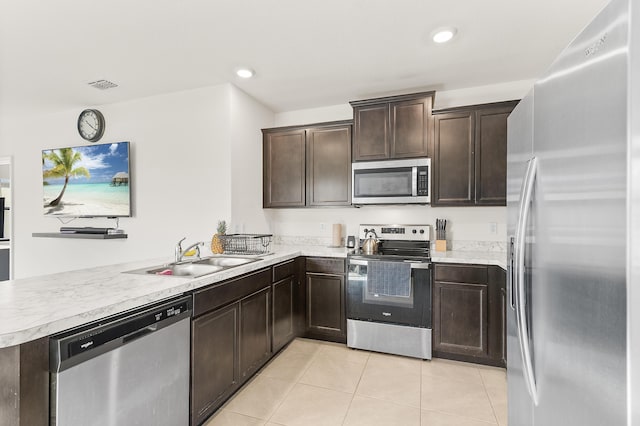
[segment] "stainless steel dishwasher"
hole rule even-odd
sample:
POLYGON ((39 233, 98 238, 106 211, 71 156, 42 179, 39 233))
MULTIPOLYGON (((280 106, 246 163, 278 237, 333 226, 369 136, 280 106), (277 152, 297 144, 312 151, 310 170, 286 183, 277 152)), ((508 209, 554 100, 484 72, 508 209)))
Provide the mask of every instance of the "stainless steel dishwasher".
POLYGON ((134 310, 52 336, 50 340, 51 404, 51 426, 114 426, 135 425, 174 426, 189 425, 190 319, 193 299, 188 295, 166 302, 134 310))

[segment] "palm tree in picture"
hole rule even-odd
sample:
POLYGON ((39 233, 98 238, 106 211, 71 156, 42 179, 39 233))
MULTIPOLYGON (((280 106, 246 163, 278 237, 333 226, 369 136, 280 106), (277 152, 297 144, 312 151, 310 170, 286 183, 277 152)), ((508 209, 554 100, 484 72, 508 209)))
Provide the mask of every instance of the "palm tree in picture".
POLYGON ((57 151, 52 150, 47 153, 43 154, 43 161, 48 160, 53 163, 53 167, 43 171, 43 178, 60 178, 64 177, 64 185, 58 197, 51 201, 47 206, 57 206, 60 202, 65 192, 70 176, 83 176, 90 177, 89 171, 84 167, 80 167, 74 168, 74 164, 82 159, 81 153, 77 151, 74 152, 72 148, 62 148, 57 151))

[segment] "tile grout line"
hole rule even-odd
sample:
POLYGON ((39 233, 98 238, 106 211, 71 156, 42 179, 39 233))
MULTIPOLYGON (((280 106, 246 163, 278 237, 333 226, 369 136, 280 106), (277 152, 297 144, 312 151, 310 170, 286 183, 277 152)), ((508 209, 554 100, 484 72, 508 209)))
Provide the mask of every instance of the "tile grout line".
POLYGON ((360 377, 357 384, 356 385, 352 395, 351 400, 348 407, 342 422, 341 423, 342 426, 344 426, 345 423, 350 409, 354 400, 359 386, 361 382, 368 364, 371 357, 371 353, 369 351, 367 357, 367 358, 364 366, 360 375, 360 377))
MULTIPOLYGON (((419 425, 423 424, 422 418, 423 414, 423 409, 422 405, 423 399, 423 391, 424 369, 424 362, 428 361, 423 360, 423 362, 420 366, 420 392, 419 413, 419 425)), ((431 362, 431 357, 428 362, 431 362)))
MULTIPOLYGON (((265 424, 270 423, 272 418, 278 410, 282 405, 286 399, 293 390, 297 384, 300 384, 300 380, 304 375, 311 365, 313 361, 321 350, 319 347, 312 355, 307 366, 304 369, 300 375, 293 381, 293 385, 284 395, 281 401, 277 405, 276 407, 266 420, 265 424)), ((278 424, 280 423, 275 423, 278 424)))
POLYGON ((476 368, 477 369, 481 379, 483 387, 483 389, 491 406, 495 421, 496 425, 500 425, 494 405, 493 401, 489 394, 485 380, 481 372, 480 373, 480 369, 476 368))
MULTIPOLYGON (((464 363, 466 368, 471 368, 476 372, 480 379, 480 382, 476 384, 481 386, 488 400, 494 416, 494 422, 483 420, 475 417, 471 417, 464 415, 451 413, 451 412, 438 409, 423 409, 421 404, 421 417, 422 415, 422 410, 440 413, 447 415, 453 415, 473 421, 485 423, 488 425, 501 426, 497 418, 496 411, 493 405, 491 397, 490 397, 486 388, 485 382, 478 366, 473 365, 469 365, 469 363, 464 363)), ((460 384, 466 384, 467 380, 460 378, 454 378, 447 376, 433 375, 429 373, 427 376, 436 378, 442 380, 446 380, 452 382, 456 382, 460 384)), ((458 360, 453 362, 458 363, 458 360)))

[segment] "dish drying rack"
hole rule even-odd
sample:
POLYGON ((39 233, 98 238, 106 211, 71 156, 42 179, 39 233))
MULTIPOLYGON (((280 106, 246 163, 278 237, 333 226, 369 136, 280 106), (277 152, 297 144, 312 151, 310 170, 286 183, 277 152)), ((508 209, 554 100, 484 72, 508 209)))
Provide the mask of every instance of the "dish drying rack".
POLYGON ((270 249, 272 240, 272 234, 228 234, 219 236, 221 240, 223 249, 225 254, 229 254, 258 255, 270 253, 270 249))

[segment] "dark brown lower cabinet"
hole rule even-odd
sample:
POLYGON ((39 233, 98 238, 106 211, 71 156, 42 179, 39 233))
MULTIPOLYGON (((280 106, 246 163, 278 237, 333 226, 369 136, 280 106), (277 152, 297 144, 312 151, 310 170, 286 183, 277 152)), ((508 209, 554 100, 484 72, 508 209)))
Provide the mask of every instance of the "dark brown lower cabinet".
POLYGON ((307 337, 346 343, 346 318, 344 260, 340 259, 320 258, 307 258, 306 287, 306 299, 307 337))
POLYGON ((294 296, 294 291, 297 280, 293 277, 288 277, 273 284, 272 287, 273 324, 272 349, 275 353, 295 337, 294 305, 295 301, 294 296))
POLYGON ((192 424, 196 425, 201 423, 235 391, 238 380, 238 362, 239 304, 235 303, 230 306, 213 311, 192 321, 192 385, 191 397, 192 403, 192 424))
POLYGON ((492 283, 490 290, 496 293, 490 296, 490 303, 494 302, 489 309, 492 316, 489 322, 495 322, 499 324, 495 331, 498 338, 493 339, 493 346, 491 350, 495 358, 500 358, 501 365, 506 366, 506 358, 507 354, 506 345, 506 335, 507 329, 506 314, 507 304, 506 281, 506 271, 499 267, 495 266, 488 266, 489 278, 489 282, 492 283))
POLYGON ((44 337, 39 339, 14 346, 0 348, 0 425, 23 426, 49 426, 49 337, 44 337))
POLYGON ((240 379, 242 382, 249 378, 269 359, 271 354, 270 307, 271 289, 268 287, 243 299, 239 302, 240 308, 240 320, 239 346, 240 363, 239 361, 240 379))
POLYGON ((271 357, 271 269, 265 269, 260 271, 234 279, 194 292, 194 317, 192 321, 191 378, 191 426, 200 425, 218 408, 271 357))
POLYGON ((303 256, 273 266, 272 285, 272 314, 273 318, 272 331, 272 354, 276 353, 297 336, 304 336, 304 314, 305 310, 304 297, 304 287, 301 283, 300 277, 304 277, 305 262, 303 256))
POLYGON ((453 264, 436 264, 434 268, 433 307, 433 356, 500 366, 505 366, 504 347, 504 303, 501 297, 501 290, 504 286, 505 273, 498 267, 479 265, 453 264))

